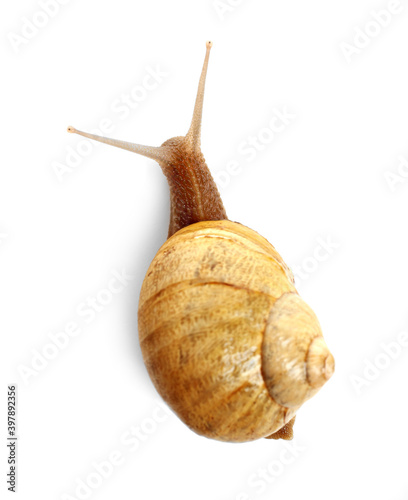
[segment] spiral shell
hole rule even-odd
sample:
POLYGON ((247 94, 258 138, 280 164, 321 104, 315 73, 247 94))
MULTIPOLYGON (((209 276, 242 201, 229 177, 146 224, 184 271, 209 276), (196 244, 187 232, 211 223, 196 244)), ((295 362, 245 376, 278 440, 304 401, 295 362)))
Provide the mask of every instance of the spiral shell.
POLYGON ((146 367, 157 390, 182 421, 198 434, 223 441, 242 442, 270 436, 291 420, 301 405, 318 391, 333 373, 334 361, 323 339, 317 317, 297 294, 291 272, 273 246, 256 232, 238 223, 223 220, 196 223, 181 229, 165 242, 150 265, 142 286, 139 304, 139 339, 146 367))

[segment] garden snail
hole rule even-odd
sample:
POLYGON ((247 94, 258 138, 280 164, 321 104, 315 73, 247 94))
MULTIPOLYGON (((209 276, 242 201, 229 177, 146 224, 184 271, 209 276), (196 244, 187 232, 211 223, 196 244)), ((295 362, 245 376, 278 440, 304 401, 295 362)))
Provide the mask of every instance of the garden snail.
POLYGON ((199 83, 192 121, 186 136, 169 139, 159 147, 148 147, 89 134, 69 127, 68 131, 144 155, 157 161, 166 177, 170 188, 170 222, 168 238, 154 258, 143 281, 138 308, 139 338, 145 364, 156 389, 182 421, 198 434, 221 441, 238 442, 251 441, 262 437, 291 439, 294 418, 301 405, 315 394, 331 376, 334 370, 334 360, 323 339, 319 323, 314 313, 299 296, 294 286, 293 275, 273 246, 256 232, 238 223, 229 221, 218 191, 200 149, 200 135, 204 90, 211 43, 207 42, 205 59, 199 83))

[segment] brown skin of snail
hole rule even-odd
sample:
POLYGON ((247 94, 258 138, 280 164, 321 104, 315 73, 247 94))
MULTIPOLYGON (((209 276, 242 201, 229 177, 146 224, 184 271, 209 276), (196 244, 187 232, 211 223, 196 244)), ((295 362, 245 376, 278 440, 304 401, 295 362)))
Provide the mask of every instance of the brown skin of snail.
POLYGON ((138 153, 156 160, 167 178, 170 190, 170 221, 168 239, 158 251, 147 272, 141 289, 138 314, 140 343, 146 367, 157 390, 182 421, 198 434, 221 441, 236 442, 251 441, 263 437, 275 439, 292 439, 295 416, 300 406, 317 392, 334 372, 334 360, 323 339, 319 323, 314 313, 299 296, 294 286, 293 275, 273 246, 256 232, 238 223, 229 221, 218 191, 200 149, 201 120, 205 81, 211 44, 207 41, 207 50, 198 90, 192 123, 186 136, 169 139, 159 147, 142 146, 92 135, 69 127, 68 131, 138 153))

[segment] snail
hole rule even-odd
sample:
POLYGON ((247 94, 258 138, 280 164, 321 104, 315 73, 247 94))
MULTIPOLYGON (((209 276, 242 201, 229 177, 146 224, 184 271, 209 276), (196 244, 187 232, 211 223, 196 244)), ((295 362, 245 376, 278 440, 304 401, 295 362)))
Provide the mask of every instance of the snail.
POLYGON ((204 92, 211 42, 206 43, 206 52, 190 127, 185 136, 171 138, 158 147, 150 147, 106 138, 67 127, 70 132, 137 153, 157 161, 168 181, 170 192, 170 220, 168 238, 151 262, 141 288, 138 310, 139 339, 144 361, 151 379, 160 395, 185 424, 198 434, 221 441, 234 442, 252 441, 261 438, 292 439, 295 415, 302 404, 314 395, 334 373, 334 358, 326 346, 317 317, 296 291, 292 273, 273 246, 255 231, 241 224, 228 219, 219 193, 201 151, 200 138, 204 92))

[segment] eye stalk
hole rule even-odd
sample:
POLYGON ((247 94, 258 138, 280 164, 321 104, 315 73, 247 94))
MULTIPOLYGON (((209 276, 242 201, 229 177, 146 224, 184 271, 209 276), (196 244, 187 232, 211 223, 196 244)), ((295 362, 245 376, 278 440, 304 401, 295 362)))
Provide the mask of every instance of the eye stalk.
MULTIPOLYGON (((206 77, 207 73, 210 51, 212 45, 212 41, 206 41, 206 53, 198 87, 193 115, 190 127, 185 137, 181 137, 176 139, 183 139, 184 146, 192 153, 200 153, 202 112, 203 106, 206 77)), ((143 155, 158 161, 171 161, 171 150, 165 146, 156 147, 144 146, 128 142, 107 138, 93 134, 91 134, 78 130, 71 125, 66 129, 70 133, 74 133, 88 138, 124 149, 143 155)))
POLYGON ((187 147, 189 147, 192 151, 196 152, 200 151, 201 141, 201 130, 202 114, 204 95, 206 78, 208 66, 210 51, 212 46, 212 42, 208 41, 206 43, 206 53, 201 75, 199 82, 196 99, 193 115, 190 127, 185 138, 187 147))

